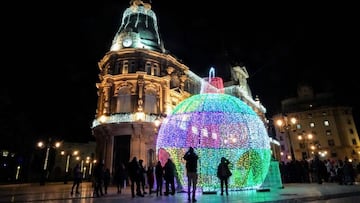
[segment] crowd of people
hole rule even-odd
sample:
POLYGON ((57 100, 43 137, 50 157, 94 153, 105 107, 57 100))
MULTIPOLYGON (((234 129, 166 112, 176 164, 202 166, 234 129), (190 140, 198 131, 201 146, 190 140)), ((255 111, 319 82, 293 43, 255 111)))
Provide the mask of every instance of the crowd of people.
MULTIPOLYGON (((121 194, 123 189, 128 185, 130 186, 131 194, 132 198, 139 197, 143 197, 147 194, 151 195, 153 192, 158 196, 167 196, 176 194, 176 187, 175 182, 179 183, 176 167, 171 158, 168 158, 165 164, 163 166, 160 160, 154 165, 151 164, 146 168, 143 160, 136 157, 133 157, 129 163, 122 163, 118 164, 111 175, 110 169, 105 167, 103 163, 96 164, 94 167, 93 178, 94 197, 100 197, 108 194, 108 189, 111 184, 115 186, 118 194, 121 194)), ((196 191, 198 179, 198 156, 195 152, 194 148, 190 147, 183 157, 186 162, 186 173, 188 181, 187 193, 189 201, 196 202, 196 191)), ((224 157, 222 157, 218 167, 217 175, 221 184, 221 195, 225 192, 228 196, 228 179, 231 175, 228 165, 229 165, 229 161, 224 157)), ((71 195, 73 195, 74 191, 79 195, 79 186, 81 182, 81 172, 80 167, 78 164, 74 170, 74 182, 72 186, 71 195)))
MULTIPOLYGON (((138 160, 136 156, 128 163, 120 163, 111 174, 109 168, 106 168, 102 162, 94 166, 93 179, 94 196, 99 197, 108 194, 108 189, 111 183, 116 187, 118 195, 122 193, 122 189, 128 184, 130 186, 132 198, 143 197, 148 194, 156 193, 156 196, 163 196, 175 195, 176 191, 175 181, 179 183, 175 165, 170 157, 164 165, 158 160, 155 166, 151 164, 146 168, 142 159, 138 160)), ((310 160, 303 160, 299 161, 295 160, 287 163, 280 162, 280 172, 283 183, 316 183, 321 184, 324 182, 335 182, 342 185, 352 185, 356 182, 356 177, 360 172, 360 163, 354 163, 346 157, 342 160, 333 160, 327 159, 321 160, 319 156, 315 156, 310 160)), ((187 192, 189 201, 196 202, 196 191, 198 179, 198 156, 195 152, 194 148, 190 147, 183 157, 186 162, 185 166, 188 183, 187 192)), ((219 178, 220 188, 220 195, 228 194, 228 182, 232 174, 229 167, 230 161, 222 156, 219 165, 218 163, 216 176, 219 178)), ((75 194, 80 194, 79 187, 82 181, 82 172, 78 163, 73 170, 73 174, 74 180, 71 189, 71 195, 75 194)))
POLYGON ((115 170, 114 177, 115 184, 117 188, 118 193, 121 193, 122 189, 127 182, 130 186, 131 194, 133 198, 138 197, 143 197, 147 194, 151 195, 151 194, 155 192, 156 196, 160 196, 164 195, 166 196, 175 194, 175 166, 171 159, 168 159, 164 166, 162 166, 159 160, 155 166, 150 164, 147 168, 143 165, 143 159, 138 160, 137 157, 133 157, 126 167, 122 164, 115 170), (165 185, 165 190, 163 193, 163 185, 165 185), (146 185, 149 188, 146 192, 146 185), (154 188, 156 182, 156 188, 154 188))
POLYGON ((341 185, 354 185, 356 177, 360 172, 360 165, 353 162, 346 157, 345 156, 344 160, 340 159, 336 160, 328 159, 321 160, 319 156, 314 156, 314 158, 310 160, 296 160, 289 162, 280 162, 280 171, 283 183, 316 183, 321 184, 324 182, 333 182, 337 183, 341 185))

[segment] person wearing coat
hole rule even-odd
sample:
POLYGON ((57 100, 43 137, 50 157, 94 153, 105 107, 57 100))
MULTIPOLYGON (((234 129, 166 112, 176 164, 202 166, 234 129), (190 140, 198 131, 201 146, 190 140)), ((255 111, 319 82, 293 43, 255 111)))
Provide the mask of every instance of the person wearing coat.
POLYGON ((121 194, 123 186, 124 186, 124 182, 126 179, 126 171, 125 166, 122 162, 116 169, 115 172, 114 179, 117 189, 117 193, 121 194))
POLYGON ((186 169, 188 180, 188 198, 189 202, 191 200, 194 202, 196 202, 197 201, 195 197, 196 190, 198 177, 197 170, 198 163, 197 165, 197 163, 199 158, 197 154, 195 152, 193 147, 190 147, 183 157, 183 158, 186 162, 186 169), (191 199, 190 199, 190 195, 193 198, 191 199), (192 194, 191 192, 192 190, 192 194))
POLYGON ((164 172, 165 186, 165 194, 163 195, 168 196, 169 194, 174 195, 175 193, 175 166, 171 159, 169 158, 164 166, 164 172), (169 190, 169 189, 171 188, 171 194, 169 190))
POLYGON ((229 178, 232 174, 229 168, 229 164, 230 164, 229 160, 228 160, 224 157, 222 157, 217 169, 217 176, 220 180, 221 191, 221 195, 223 195, 224 191, 224 187, 225 185, 225 190, 227 196, 228 194, 228 180, 229 178))
POLYGON ((136 195, 141 197, 145 197, 144 196, 141 192, 141 190, 140 179, 142 174, 141 174, 139 162, 138 163, 137 157, 133 157, 132 161, 129 163, 128 168, 128 174, 131 184, 131 194, 134 199, 135 195, 135 189, 136 191, 136 195))
POLYGON ((160 161, 158 161, 155 167, 156 186, 156 195, 157 197, 160 193, 160 196, 162 196, 162 190, 163 182, 164 170, 162 166, 160 161))

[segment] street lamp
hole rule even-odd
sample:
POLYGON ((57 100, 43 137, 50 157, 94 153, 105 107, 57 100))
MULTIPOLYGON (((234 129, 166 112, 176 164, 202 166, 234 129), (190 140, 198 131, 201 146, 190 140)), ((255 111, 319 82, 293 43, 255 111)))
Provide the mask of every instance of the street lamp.
POLYGON ((279 128, 281 133, 283 133, 285 130, 289 144, 288 142, 288 145, 290 147, 291 159, 293 161, 295 160, 295 156, 294 152, 291 138, 290 134, 290 130, 296 131, 296 128, 294 128, 297 122, 297 119, 294 117, 289 118, 285 115, 286 116, 281 116, 283 117, 277 120, 276 119, 276 123, 279 128))
POLYGON ((65 167, 65 173, 64 184, 67 184, 67 182, 69 175, 70 171, 69 171, 71 164, 71 160, 72 156, 78 156, 79 151, 76 150, 72 152, 68 152, 64 150, 63 149, 60 153, 61 156, 65 156, 66 154, 65 167))
POLYGON ((309 141, 313 139, 313 135, 310 133, 306 135, 298 135, 298 139, 299 141, 303 141, 303 145, 306 149, 306 157, 304 158, 308 158, 306 159, 310 158, 309 149, 309 141))
POLYGON ((58 148, 61 146, 61 142, 55 141, 57 142, 52 142, 52 139, 50 138, 48 138, 48 140, 46 143, 42 141, 39 141, 37 144, 38 148, 42 149, 46 147, 46 149, 44 161, 42 169, 42 171, 40 185, 44 185, 47 178, 48 178, 49 172, 49 159, 54 157, 50 157, 50 150, 53 148, 58 148))
POLYGON ((65 170, 64 184, 67 184, 67 182, 69 175, 69 168, 71 155, 70 153, 66 153, 63 149, 60 153, 63 157, 64 156, 66 155, 65 170))
POLYGON ((316 143, 312 146, 311 147, 311 148, 317 156, 324 157, 326 156, 328 152, 326 150, 322 150, 321 145, 320 143, 316 143))

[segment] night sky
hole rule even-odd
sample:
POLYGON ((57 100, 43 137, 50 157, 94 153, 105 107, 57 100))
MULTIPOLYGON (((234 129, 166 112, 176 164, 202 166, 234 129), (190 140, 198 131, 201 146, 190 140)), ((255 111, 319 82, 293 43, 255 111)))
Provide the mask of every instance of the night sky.
MULTIPOLYGON (((200 76, 206 77, 210 68, 214 67, 217 75, 226 81, 230 78, 229 66, 236 64, 245 66, 250 75, 248 80, 253 96, 258 95, 266 109, 268 118, 280 111, 281 99, 296 96, 297 83, 306 82, 312 85, 316 93, 328 91, 336 92, 344 103, 353 107, 356 119, 360 113, 360 85, 357 73, 358 23, 354 6, 348 5, 314 5, 310 4, 280 5, 243 4, 237 1, 231 2, 214 1, 200 2, 194 5, 189 1, 174 1, 152 0, 152 9, 157 15, 160 34, 167 50, 200 76)), ((123 12, 130 4, 127 0, 95 2, 70 2, 64 1, 43 3, 38 5, 34 2, 9 6, 10 15, 2 19, 2 48, 3 58, 0 103, 0 109, 2 113, 1 128, 4 136, 21 138, 25 136, 33 138, 55 136, 70 141, 82 141, 92 139, 90 127, 95 115, 97 98, 96 87, 99 71, 97 64, 109 49, 113 38, 120 25, 123 12)))

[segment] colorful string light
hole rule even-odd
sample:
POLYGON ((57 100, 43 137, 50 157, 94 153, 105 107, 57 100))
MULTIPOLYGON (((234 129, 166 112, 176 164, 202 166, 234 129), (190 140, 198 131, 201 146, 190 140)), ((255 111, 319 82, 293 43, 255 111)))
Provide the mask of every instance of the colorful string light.
POLYGON ((219 164, 221 157, 226 157, 231 163, 231 167, 232 175, 229 180, 229 190, 234 190, 255 189, 260 187, 268 173, 271 157, 270 141, 264 124, 258 115, 246 104, 241 100, 228 94, 210 93, 194 95, 178 104, 171 114, 167 116, 160 127, 156 145, 158 156, 163 165, 169 156, 175 164, 179 182, 179 186, 187 185, 187 180, 185 166, 185 162, 182 157, 190 146, 195 148, 196 152, 199 156, 198 169, 199 176, 198 185, 203 191, 214 191, 220 187, 219 181, 216 175, 217 165, 219 164))

